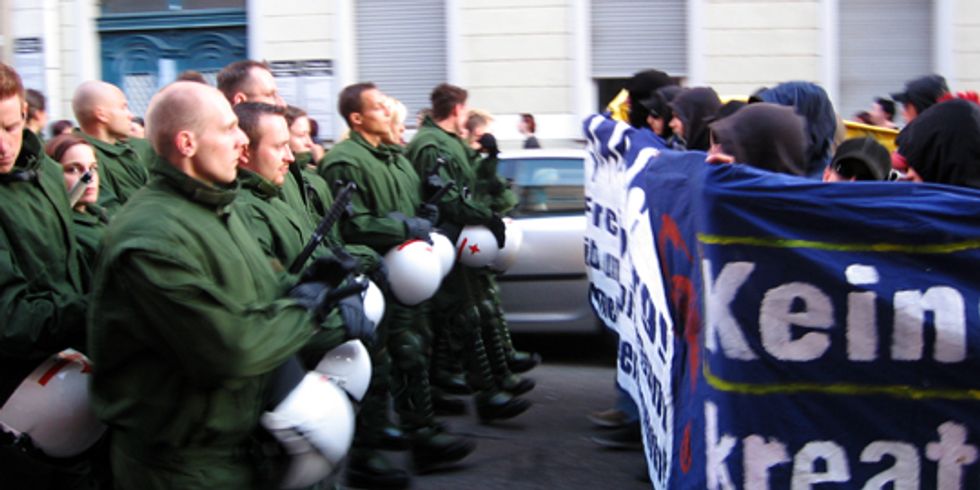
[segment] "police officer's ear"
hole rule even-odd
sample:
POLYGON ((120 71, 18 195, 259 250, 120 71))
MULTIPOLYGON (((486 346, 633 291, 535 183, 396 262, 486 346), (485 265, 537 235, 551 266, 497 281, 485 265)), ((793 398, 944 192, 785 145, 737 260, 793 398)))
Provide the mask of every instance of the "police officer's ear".
POLYGON ((28 108, 28 104, 25 99, 25 101, 22 101, 22 108, 21 112, 22 116, 22 121, 26 121, 27 120, 28 108))
POLYGON ((231 99, 231 104, 233 107, 241 103, 247 102, 248 96, 243 92, 236 92, 231 99))
POLYGON ((352 112, 349 117, 351 126, 359 126, 363 124, 363 115, 358 112, 352 112))
POLYGON ((184 157, 192 157, 196 152, 197 143, 196 138, 193 132, 188 130, 184 130, 177 133, 174 138, 174 143, 178 153, 184 157))

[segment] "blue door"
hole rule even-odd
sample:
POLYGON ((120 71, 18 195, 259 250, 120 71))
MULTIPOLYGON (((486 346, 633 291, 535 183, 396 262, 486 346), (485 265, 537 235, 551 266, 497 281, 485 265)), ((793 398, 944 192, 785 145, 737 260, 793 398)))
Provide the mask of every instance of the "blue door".
POLYGON ((161 87, 170 82, 183 70, 198 70, 213 85, 218 71, 228 63, 246 58, 247 48, 244 10, 224 9, 219 12, 211 11, 114 15, 106 15, 98 20, 101 41, 102 79, 122 88, 128 99, 132 113, 143 116, 151 96, 161 87))

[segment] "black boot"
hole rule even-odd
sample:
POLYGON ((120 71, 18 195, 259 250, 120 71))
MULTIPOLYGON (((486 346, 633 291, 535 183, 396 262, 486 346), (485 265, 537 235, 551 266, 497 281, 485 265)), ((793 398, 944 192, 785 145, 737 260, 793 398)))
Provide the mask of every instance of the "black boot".
POLYGON ((511 375, 503 379, 501 383, 501 388, 511 394, 517 396, 531 391, 536 385, 535 381, 529 378, 525 378, 512 374, 511 375))
POLYGON ((526 411, 531 406, 531 402, 525 399, 515 397, 505 392, 499 391, 477 394, 476 401, 476 408, 478 417, 482 423, 486 423, 496 420, 503 420, 512 418, 526 411))
POLYGON ((379 435, 379 447, 386 450, 399 451, 408 450, 410 447, 410 442, 408 438, 401 429, 393 425, 389 425, 384 427, 379 435))
POLYGON ((417 473, 424 473, 448 466, 464 458, 475 450, 476 444, 468 438, 447 433, 438 425, 433 426, 416 432, 413 437, 412 453, 413 467, 417 473))
POLYGON ((467 411, 467 404, 461 399, 449 396, 444 393, 439 389, 433 387, 431 391, 432 397, 432 403, 435 415, 442 416, 447 416, 464 415, 467 411))
POLYGON ((379 451, 366 448, 353 448, 346 472, 346 484, 352 487, 370 489, 404 489, 410 487, 410 475, 404 470, 397 467, 392 463, 379 451))
POLYGON ((473 390, 467 383, 460 366, 452 353, 449 341, 445 334, 436 334, 432 351, 431 374, 431 385, 441 389, 448 394, 463 395, 473 394, 473 390))
POLYGON ((508 358, 508 364, 512 372, 519 373, 524 373, 532 369, 541 363, 541 356, 537 353, 531 353, 515 350, 508 358))

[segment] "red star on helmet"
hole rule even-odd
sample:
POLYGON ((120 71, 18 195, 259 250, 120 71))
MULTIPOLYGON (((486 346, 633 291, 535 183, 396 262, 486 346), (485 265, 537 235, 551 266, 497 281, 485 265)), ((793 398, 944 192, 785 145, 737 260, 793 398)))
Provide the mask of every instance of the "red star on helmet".
POLYGON ((471 255, 476 255, 474 254, 480 253, 480 249, 478 245, 474 244, 469 246, 470 251, 471 255))

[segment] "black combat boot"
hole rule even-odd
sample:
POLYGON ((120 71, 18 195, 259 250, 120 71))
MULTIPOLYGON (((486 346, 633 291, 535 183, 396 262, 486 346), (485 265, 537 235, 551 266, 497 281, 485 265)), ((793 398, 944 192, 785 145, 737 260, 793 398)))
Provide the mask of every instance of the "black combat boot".
POLYGON ((448 466, 459 461, 464 458, 475 450, 476 445, 471 439, 446 432, 440 425, 434 425, 417 431, 413 434, 412 455, 413 466, 416 473, 424 473, 448 466))
POLYGON ((411 481, 408 472, 396 466, 380 452, 374 449, 366 448, 352 448, 350 458, 346 472, 346 482, 348 486, 367 489, 404 489, 409 487, 411 481))

